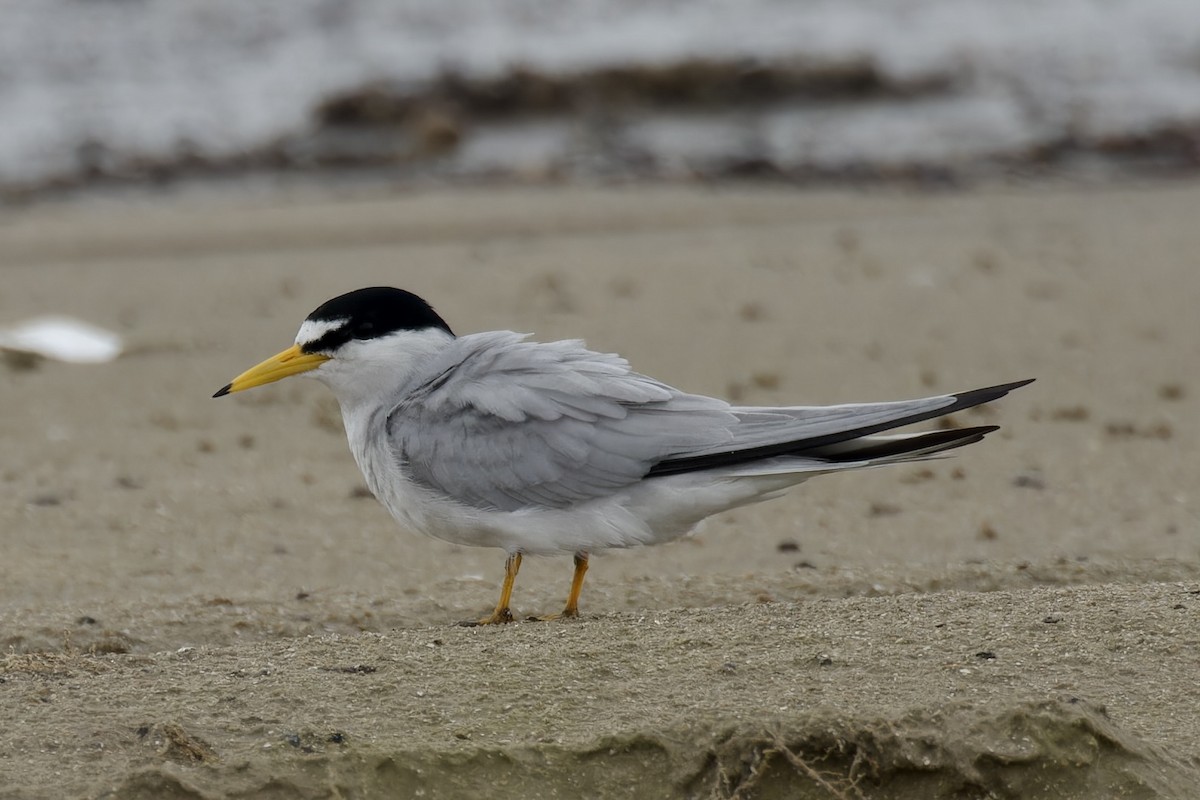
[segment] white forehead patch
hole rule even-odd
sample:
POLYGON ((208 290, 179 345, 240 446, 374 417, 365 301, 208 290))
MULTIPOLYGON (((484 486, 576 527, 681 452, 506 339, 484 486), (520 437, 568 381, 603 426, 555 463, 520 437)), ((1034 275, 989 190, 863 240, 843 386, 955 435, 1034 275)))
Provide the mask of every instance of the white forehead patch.
POLYGON ((295 344, 302 346, 316 341, 329 332, 346 325, 347 319, 336 319, 334 320, 305 320, 300 327, 295 339, 295 344))

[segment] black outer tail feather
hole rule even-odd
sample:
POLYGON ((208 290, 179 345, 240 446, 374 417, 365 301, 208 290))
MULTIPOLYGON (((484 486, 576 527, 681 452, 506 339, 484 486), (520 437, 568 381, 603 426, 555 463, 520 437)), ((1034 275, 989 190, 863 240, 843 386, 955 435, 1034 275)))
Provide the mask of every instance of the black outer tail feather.
POLYGON ((816 437, 745 449, 665 460, 653 466, 645 477, 656 477, 744 464, 768 458, 786 456, 824 458, 833 463, 893 457, 934 447, 944 451, 979 441, 988 433, 998 428, 993 426, 937 431, 921 436, 875 443, 834 454, 820 453, 823 448, 922 421, 943 416, 999 399, 1014 390, 1034 381, 1029 379, 1016 382, 954 394, 955 401, 947 406, 885 422, 816 437))
POLYGON ((931 454, 957 448, 980 441, 989 433, 996 431, 1000 427, 995 425, 933 431, 904 438, 874 442, 864 442, 863 446, 840 450, 834 453, 804 452, 805 455, 827 460, 832 463, 841 463, 894 458, 921 451, 926 451, 931 454))

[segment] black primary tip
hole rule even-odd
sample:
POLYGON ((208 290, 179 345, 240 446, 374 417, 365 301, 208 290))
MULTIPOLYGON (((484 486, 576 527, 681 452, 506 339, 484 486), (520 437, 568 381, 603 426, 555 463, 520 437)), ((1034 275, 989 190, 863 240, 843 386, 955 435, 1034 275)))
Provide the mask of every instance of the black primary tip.
POLYGON ((1023 387, 1037 380, 1032 378, 1010 383, 954 394, 957 401, 952 407, 938 410, 937 414, 941 416, 959 410, 992 401, 1006 395, 1013 390, 1023 387))
POLYGON ((218 398, 229 394, 232 386, 232 384, 227 384, 211 396, 214 398, 218 398))
MULTIPOLYGON (((651 467, 645 477, 650 477, 702 470, 779 456, 802 456, 827 447, 907 425, 946 415, 998 399, 1016 389, 1032 383, 1034 379, 1025 380, 949 395, 954 401, 946 406, 905 416, 898 416, 885 422, 840 431, 806 439, 697 456, 687 456, 661 461, 651 467)), ((937 444, 944 443, 939 435, 952 440, 965 436, 959 446, 977 441, 991 431, 987 428, 948 429, 944 435, 937 432, 928 435, 934 438, 925 440, 937 444)))

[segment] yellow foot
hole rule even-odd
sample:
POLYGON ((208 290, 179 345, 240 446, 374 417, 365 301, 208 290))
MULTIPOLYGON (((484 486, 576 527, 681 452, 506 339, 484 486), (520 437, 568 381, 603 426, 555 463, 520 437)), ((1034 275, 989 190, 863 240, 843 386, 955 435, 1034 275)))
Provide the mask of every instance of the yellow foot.
POLYGON ((566 608, 562 612, 538 616, 530 616, 526 621, 553 621, 563 619, 571 619, 580 617, 577 608, 566 608))
POLYGON ((498 609, 488 616, 477 620, 470 620, 459 622, 458 625, 464 627, 473 627, 487 625, 505 624, 513 622, 514 618, 510 611, 507 607, 502 609, 498 609))

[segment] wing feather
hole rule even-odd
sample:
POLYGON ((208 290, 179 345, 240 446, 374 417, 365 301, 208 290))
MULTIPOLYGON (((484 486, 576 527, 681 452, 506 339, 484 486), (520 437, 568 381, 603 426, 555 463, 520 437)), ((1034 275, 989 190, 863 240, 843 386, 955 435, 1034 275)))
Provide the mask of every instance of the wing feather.
MULTIPOLYGON (((388 414, 387 427, 393 449, 413 479, 469 506, 509 512, 534 505, 559 508, 610 495, 647 477, 726 467, 743 473, 755 462, 770 462, 773 470, 786 471, 787 459, 809 471, 822 461, 845 460, 856 439, 996 399, 1025 382, 962 393, 897 402, 816 407, 732 407, 721 400, 682 392, 632 370, 620 356, 589 351, 578 341, 537 344, 509 331, 459 337, 427 366, 430 379, 412 389, 388 414)), ((865 452, 882 446, 872 439, 865 452)))
POLYGON ((499 332, 460 337, 428 369, 438 379, 413 391, 388 415, 388 430, 394 450, 415 479, 463 503, 477 507, 511 511, 532 505, 562 507, 607 495, 641 480, 658 461, 681 454, 690 454, 731 441, 729 430, 738 419, 724 401, 685 394, 631 370, 623 358, 586 350, 580 342, 528 343, 518 334, 499 332))

